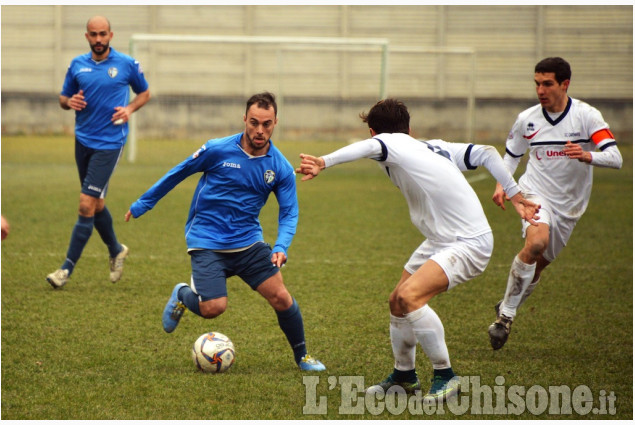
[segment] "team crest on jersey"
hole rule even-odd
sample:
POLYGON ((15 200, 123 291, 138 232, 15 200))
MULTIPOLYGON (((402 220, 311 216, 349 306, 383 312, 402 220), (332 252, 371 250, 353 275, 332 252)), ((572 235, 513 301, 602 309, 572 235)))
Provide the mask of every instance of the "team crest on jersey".
POLYGON ((266 184, 270 184, 274 181, 275 177, 275 172, 271 170, 267 170, 264 174, 264 179, 266 183, 266 184))
POLYGON ((115 78, 116 77, 118 73, 118 69, 114 67, 112 67, 108 69, 108 74, 111 78, 115 78))

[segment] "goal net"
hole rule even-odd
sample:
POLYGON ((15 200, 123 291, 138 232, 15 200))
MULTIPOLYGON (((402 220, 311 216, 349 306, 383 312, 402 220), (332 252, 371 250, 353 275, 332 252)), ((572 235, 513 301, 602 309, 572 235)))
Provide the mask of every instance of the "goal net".
POLYGON ((141 63, 149 83, 153 99, 144 108, 143 113, 131 115, 127 157, 133 163, 137 154, 137 139, 142 138, 206 139, 227 135, 244 129, 242 119, 245 101, 252 94, 263 91, 270 91, 277 95, 279 124, 276 129, 276 139, 288 138, 317 140, 334 138, 347 140, 347 133, 359 130, 358 113, 379 99, 386 97, 388 80, 388 39, 300 37, 167 35, 162 34, 132 34, 129 54, 141 63))

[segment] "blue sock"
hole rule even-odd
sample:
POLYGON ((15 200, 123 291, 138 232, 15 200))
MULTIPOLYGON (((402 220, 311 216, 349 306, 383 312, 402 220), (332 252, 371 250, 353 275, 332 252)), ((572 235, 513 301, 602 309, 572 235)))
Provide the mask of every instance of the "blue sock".
POLYGON ((113 258, 117 256, 121 252, 122 248, 117 239, 114 230, 112 217, 106 206, 102 211, 95 214, 94 219, 94 226, 97 230, 102 240, 108 248, 110 257, 113 258))
POLYGON ((392 375, 393 380, 396 382, 405 382, 412 383, 416 382, 417 378, 416 370, 414 369, 406 371, 402 371, 395 369, 394 368, 392 375))
POLYGON ((189 286, 184 286, 178 291, 177 298, 184 303, 187 309, 198 315, 202 317, 200 310, 199 303, 199 298, 197 294, 195 294, 189 286))
POLYGON ((284 311, 276 311, 279 325, 286 337, 293 350, 296 363, 299 363, 303 357, 307 354, 305 340, 303 322, 302 316, 298 305, 295 299, 293 299, 293 303, 291 307, 284 311))
POLYGON ((69 277, 72 273, 74 268, 81 255, 84 248, 92 233, 94 224, 94 217, 86 217, 79 215, 78 220, 76 223, 72 232, 71 238, 66 257, 67 257, 61 268, 69 270, 69 277))
POLYGON ((451 367, 443 369, 433 369, 433 374, 435 377, 438 376, 444 379, 444 380, 448 380, 455 376, 455 375, 451 367))

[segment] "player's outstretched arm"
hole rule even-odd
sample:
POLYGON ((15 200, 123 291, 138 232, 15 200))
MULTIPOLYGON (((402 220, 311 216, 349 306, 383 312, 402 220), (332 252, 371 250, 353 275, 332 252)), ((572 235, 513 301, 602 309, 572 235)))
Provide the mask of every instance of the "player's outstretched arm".
POLYGON ((300 173, 306 175, 301 179, 304 181, 312 179, 318 175, 325 167, 325 160, 321 157, 316 157, 311 155, 300 153, 301 162, 300 166, 295 169, 296 173, 300 173))
POLYGON ((516 193, 510 200, 520 217, 527 221, 532 225, 538 226, 538 223, 534 220, 538 220, 540 218, 537 214, 540 208, 540 205, 526 199, 519 193, 516 193))
POLYGON ((503 188, 501 184, 497 182, 494 194, 493 193, 492 199, 495 204, 505 210, 505 202, 506 200, 510 200, 505 193, 503 188))

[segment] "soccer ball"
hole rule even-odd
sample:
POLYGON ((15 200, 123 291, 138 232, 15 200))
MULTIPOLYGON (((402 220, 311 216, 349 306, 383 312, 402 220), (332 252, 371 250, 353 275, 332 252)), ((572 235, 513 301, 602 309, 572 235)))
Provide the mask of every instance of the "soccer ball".
POLYGON ((192 348, 192 360, 199 370, 209 373, 222 373, 228 370, 235 361, 235 352, 233 343, 226 335, 216 332, 210 332, 200 336, 195 342, 192 348))

